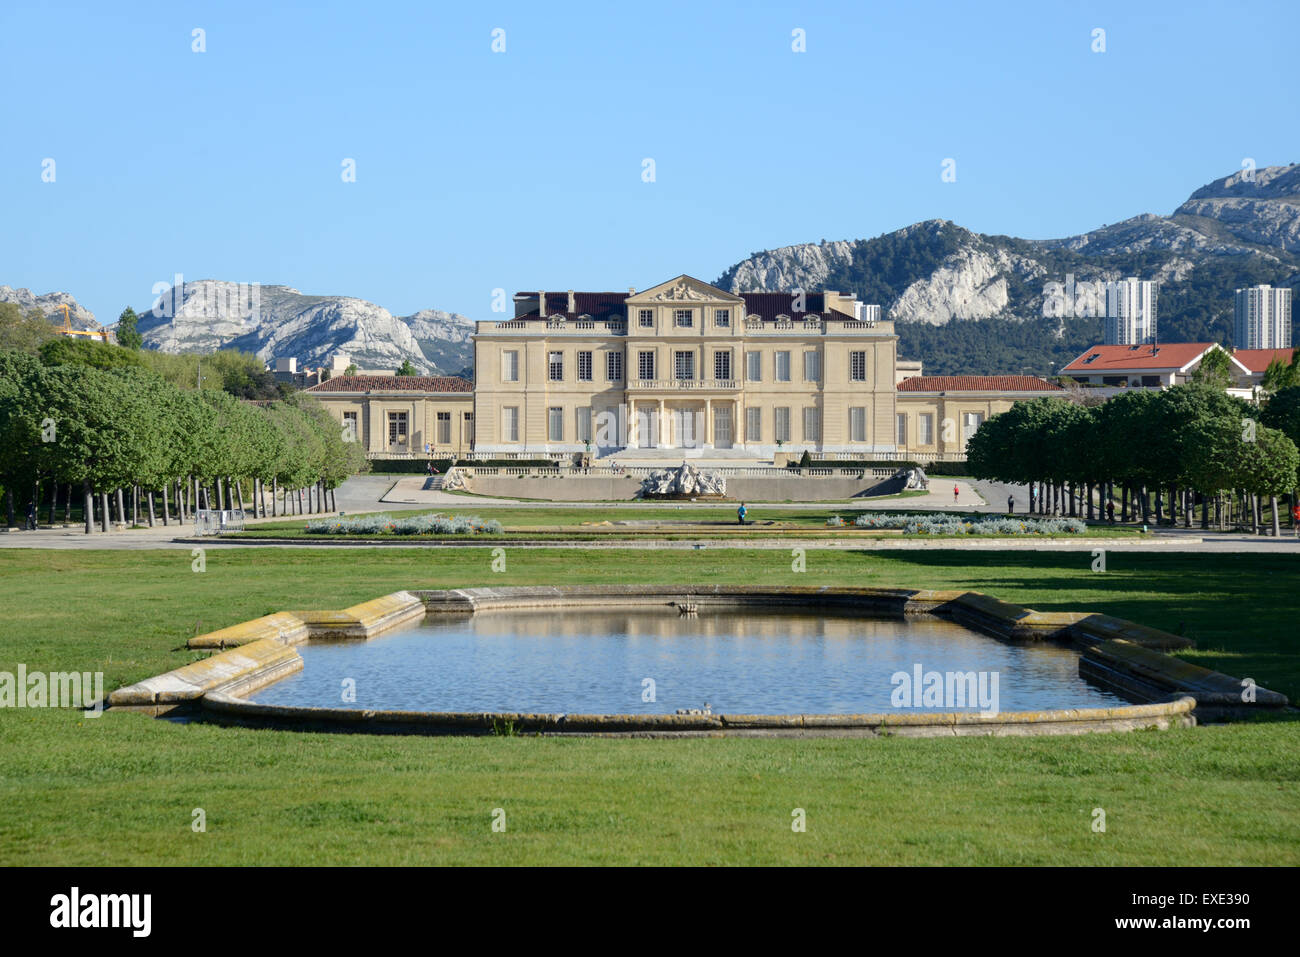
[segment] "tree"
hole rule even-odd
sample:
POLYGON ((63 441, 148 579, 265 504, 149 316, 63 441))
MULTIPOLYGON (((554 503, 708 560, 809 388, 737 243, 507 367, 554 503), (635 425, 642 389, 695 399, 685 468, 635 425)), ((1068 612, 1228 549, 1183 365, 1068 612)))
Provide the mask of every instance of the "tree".
POLYGON ((133 308, 127 306, 120 315, 116 334, 116 338, 119 345, 130 350, 139 350, 143 344, 143 336, 137 330, 138 317, 133 308))
POLYGON ((44 343, 58 337, 53 325, 39 310, 33 308, 24 314, 21 308, 15 303, 0 302, 0 350, 12 350, 35 355, 44 343))
POLYGON ((1207 384, 1226 389, 1231 385, 1231 361, 1227 352, 1221 348, 1216 346, 1208 350, 1203 356, 1197 368, 1190 376, 1192 382, 1207 384))
POLYGON ((1284 389, 1300 385, 1300 346, 1293 351, 1289 362, 1285 362, 1280 358, 1274 358, 1269 364, 1262 377, 1260 385, 1262 390, 1269 393, 1275 393, 1284 389))
POLYGON ((1253 441, 1245 441, 1238 459, 1238 485, 1251 494, 1270 501, 1273 536, 1278 536, 1280 532, 1277 498, 1293 489, 1300 462, 1300 454, 1291 439, 1279 430, 1260 425, 1254 431, 1253 441))
POLYGON ((409 359, 404 359, 396 374, 400 376, 413 376, 418 375, 418 372, 409 359))
POLYGON ((358 375, 358 368, 355 363, 350 363, 344 371, 343 375, 351 377, 358 375))

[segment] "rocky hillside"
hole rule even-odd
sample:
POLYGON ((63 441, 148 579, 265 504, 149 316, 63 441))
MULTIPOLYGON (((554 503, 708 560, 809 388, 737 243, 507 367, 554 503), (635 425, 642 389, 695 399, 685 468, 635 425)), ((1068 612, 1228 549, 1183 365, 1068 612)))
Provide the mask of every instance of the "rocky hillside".
POLYGON ((724 272, 717 284, 733 291, 784 291, 796 287, 856 292, 863 300, 883 304, 887 316, 897 321, 901 355, 924 360, 927 373, 1049 373, 1101 338, 1102 320, 1096 316, 1061 316, 1045 298, 1047 283, 1107 281, 1133 275, 1162 281, 1159 302, 1160 337, 1166 341, 1212 339, 1230 344, 1234 288, 1257 283, 1295 286, 1300 280, 1300 166, 1294 165, 1234 174, 1199 189, 1170 216, 1145 214, 1074 237, 1041 241, 977 234, 944 220, 925 221, 872 239, 804 244, 756 253, 724 272))
POLYGON ((25 310, 37 308, 58 325, 63 325, 63 310, 59 307, 66 304, 69 308, 69 321, 73 328, 84 330, 97 330, 102 327, 92 312, 82 306, 70 295, 64 292, 54 292, 41 295, 37 295, 25 288, 15 289, 6 285, 0 285, 0 302, 14 302, 25 310))
POLYGON ((351 297, 306 295, 287 286, 263 285, 256 288, 225 281, 202 280, 165 292, 153 307, 140 313, 139 329, 147 347, 167 352, 208 352, 221 348, 238 348, 268 360, 292 356, 307 365, 323 364, 336 352, 348 353, 360 369, 396 369, 408 358, 422 374, 456 374, 472 366, 472 321, 461 315, 428 309, 406 317, 396 317, 376 304, 351 297))

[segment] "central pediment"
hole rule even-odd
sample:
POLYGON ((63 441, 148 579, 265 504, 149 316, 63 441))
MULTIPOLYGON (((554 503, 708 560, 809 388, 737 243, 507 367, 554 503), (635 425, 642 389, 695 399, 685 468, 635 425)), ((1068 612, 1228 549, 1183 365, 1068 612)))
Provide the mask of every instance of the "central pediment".
POLYGON ((673 279, 629 296, 626 301, 629 305, 646 305, 660 303, 706 303, 711 302, 732 303, 744 303, 740 297, 690 276, 684 274, 673 279))

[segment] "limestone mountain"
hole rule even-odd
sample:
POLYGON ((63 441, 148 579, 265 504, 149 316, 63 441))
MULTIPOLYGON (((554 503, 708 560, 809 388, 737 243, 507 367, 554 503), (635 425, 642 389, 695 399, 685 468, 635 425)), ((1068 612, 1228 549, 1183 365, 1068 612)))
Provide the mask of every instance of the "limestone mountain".
POLYGON ((716 284, 736 292, 836 289, 882 305, 886 317, 897 321, 901 356, 922 359, 933 374, 1050 372, 1102 337, 1102 319, 1094 315, 1061 318, 1043 307, 1047 283, 1106 281, 1131 276, 1160 280, 1159 333, 1162 341, 1218 341, 1230 344, 1234 288, 1260 283, 1294 287, 1300 280, 1300 165, 1237 172, 1197 190, 1169 216, 1145 214, 1077 236, 1052 240, 1030 240, 976 233, 944 220, 924 221, 874 238, 803 244, 756 253, 725 271, 716 284))
POLYGON ((471 366, 473 321, 461 315, 428 309, 406 317, 396 317, 379 305, 354 297, 306 295, 288 286, 240 284, 215 280, 199 280, 166 291, 152 307, 140 313, 139 329, 147 347, 173 353, 208 352, 223 348, 242 349, 267 360, 290 356, 307 365, 324 364, 334 353, 347 353, 359 368, 396 369, 408 359, 421 374, 456 374, 471 366))
POLYGON ((102 327, 92 312, 79 304, 74 297, 64 292, 54 292, 38 295, 25 288, 14 288, 7 285, 0 285, 0 302, 10 302, 15 303, 25 310, 36 308, 42 312, 54 323, 62 326, 63 316, 62 305, 68 305, 69 321, 73 328, 83 330, 98 330, 102 327))

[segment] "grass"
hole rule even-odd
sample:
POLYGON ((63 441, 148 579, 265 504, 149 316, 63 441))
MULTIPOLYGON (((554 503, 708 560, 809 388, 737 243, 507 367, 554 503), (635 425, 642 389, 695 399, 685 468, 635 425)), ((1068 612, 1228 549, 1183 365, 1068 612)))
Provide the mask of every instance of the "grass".
MULTIPOLYGON (((506 735, 466 739, 298 734, 177 724, 114 711, 92 720, 72 711, 0 710, 0 864, 183 863, 187 864, 532 863, 1296 864, 1300 862, 1300 724, 1288 721, 1074 738, 927 740, 558 740, 506 735), (791 833, 792 809, 807 810, 808 833, 791 833), (506 810, 507 832, 491 832, 493 808, 506 810), (191 831, 192 810, 206 811, 207 833, 191 831), (1092 833, 1092 810, 1107 813, 1107 833, 1092 833)), ((1300 677, 1290 609, 1300 556, 1111 553, 1107 573, 1091 573, 1089 553, 876 552, 808 551, 806 573, 795 576, 781 551, 658 552, 641 550, 507 550, 507 571, 493 575, 487 551, 209 549, 204 573, 194 573, 188 551, 94 551, 0 551, 0 584, 9 614, 0 625, 0 670, 104 670, 109 688, 188 662, 185 638, 277 609, 340 607, 403 587, 586 582, 710 582, 901 585, 976 589, 1044 610, 1098 610, 1176 631, 1181 621, 1200 645, 1185 656, 1298 698, 1300 677)))

